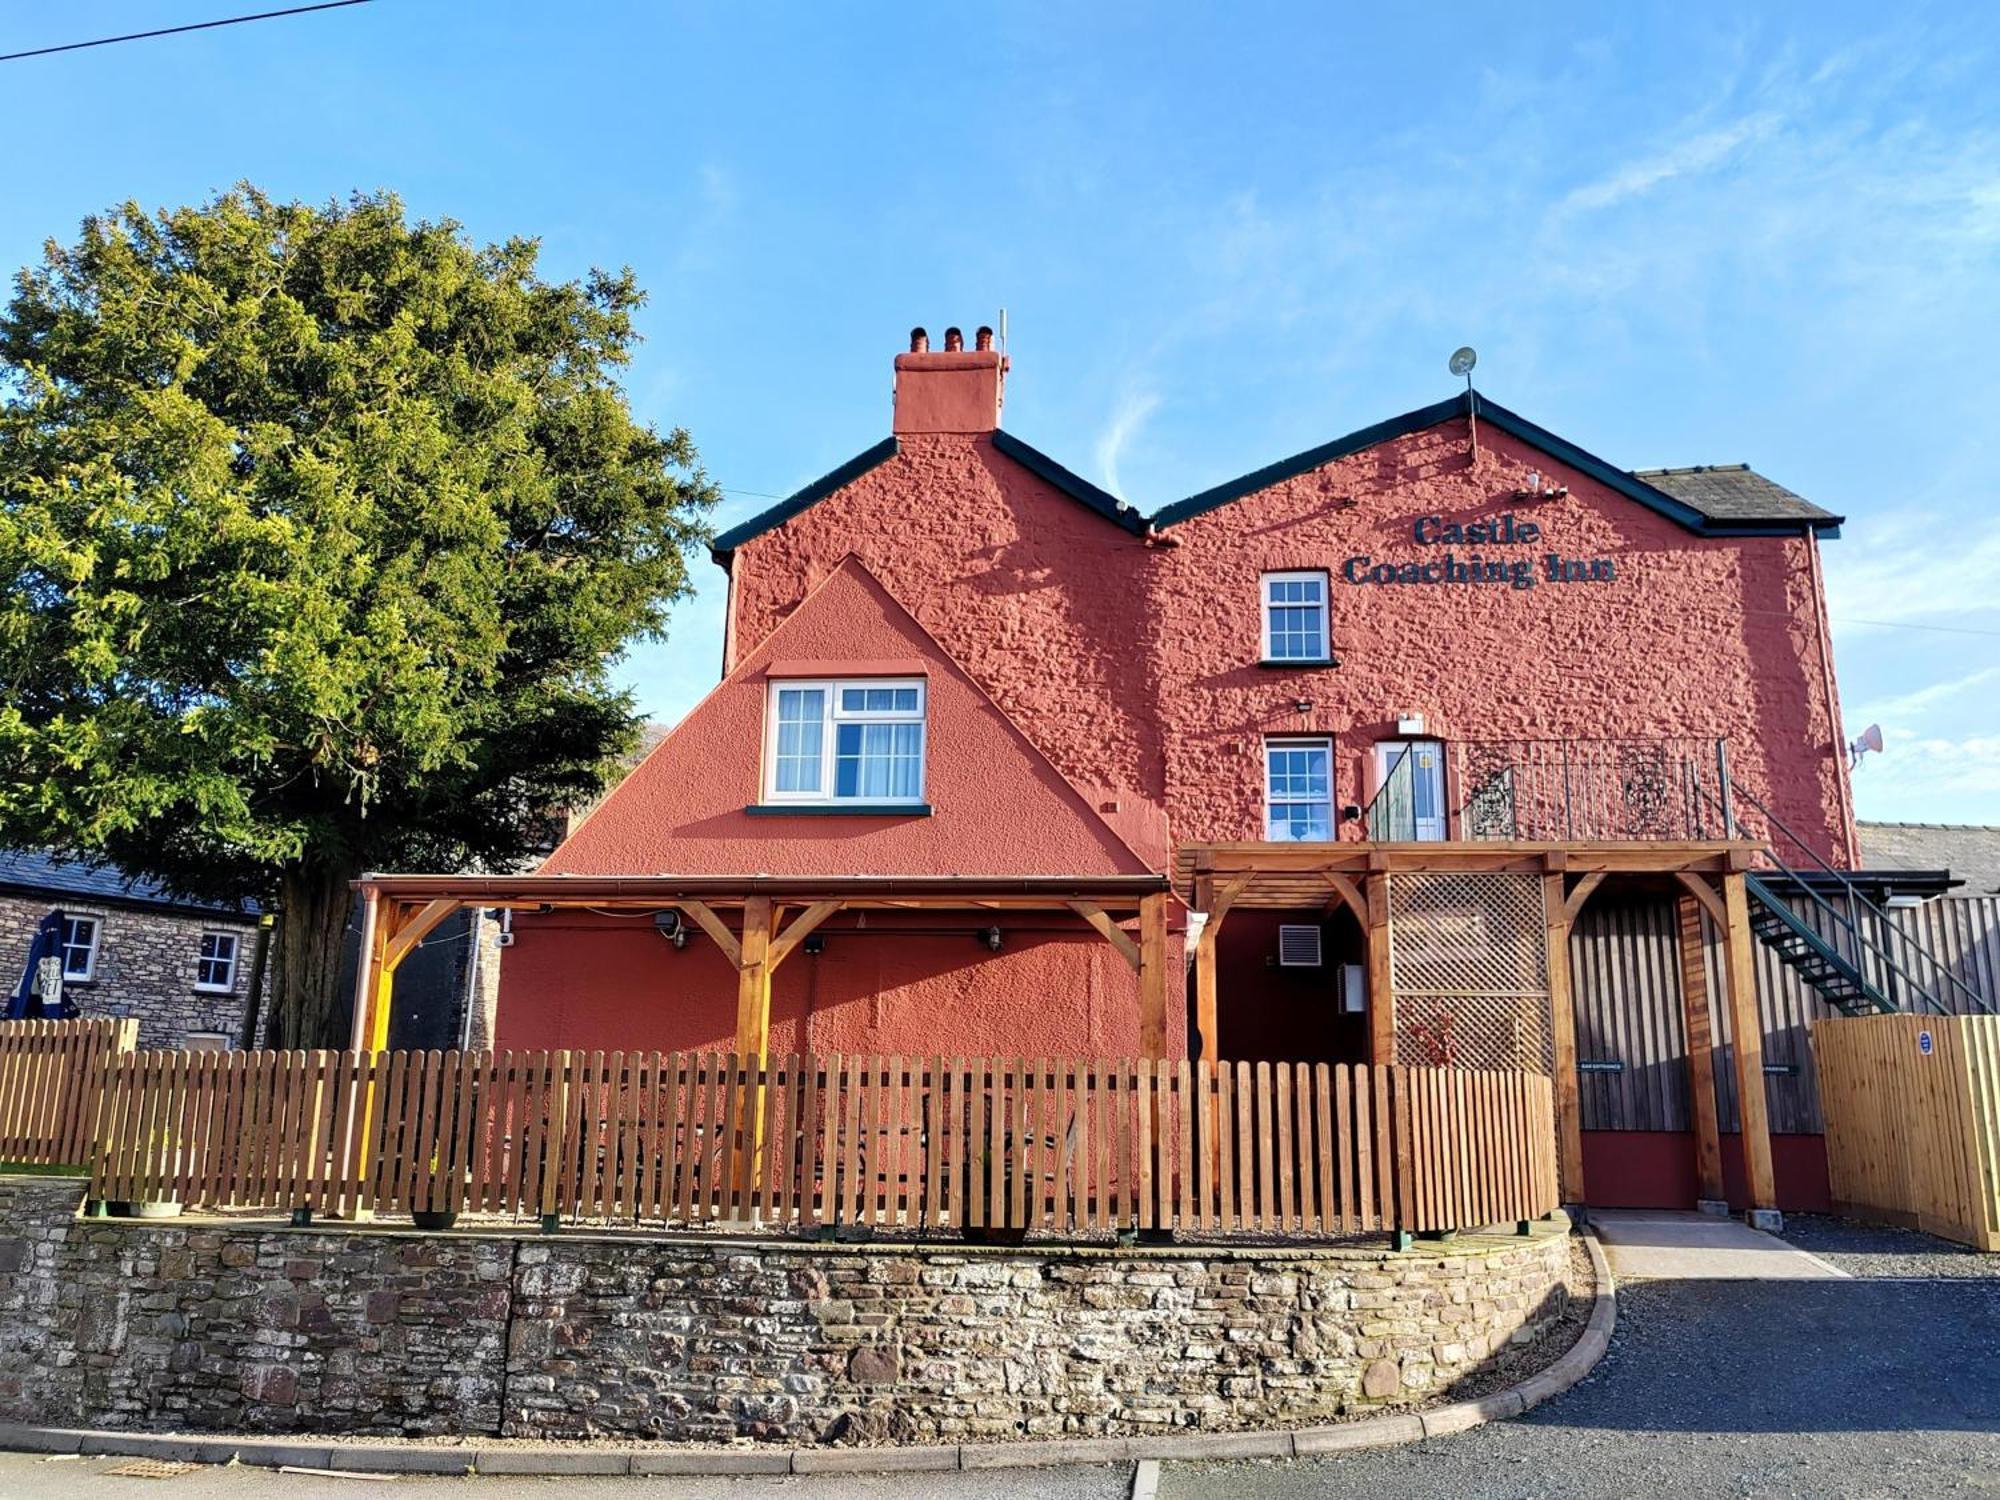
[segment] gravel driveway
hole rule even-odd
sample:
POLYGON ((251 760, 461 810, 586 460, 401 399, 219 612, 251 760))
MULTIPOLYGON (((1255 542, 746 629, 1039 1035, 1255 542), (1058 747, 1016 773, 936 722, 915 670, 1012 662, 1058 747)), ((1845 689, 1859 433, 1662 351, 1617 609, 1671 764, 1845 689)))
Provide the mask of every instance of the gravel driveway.
POLYGON ((1631 1282, 1621 1287, 1619 1328, 1606 1358, 1583 1384, 1523 1418, 1399 1450, 1290 1465, 1169 1466, 1159 1490, 1164 1500, 1210 1497, 1249 1500, 1352 1494, 1376 1500, 1453 1500, 1457 1497, 1616 1497, 1665 1492, 1707 1496, 1835 1497, 2000 1494, 2000 1256, 1981 1256, 1914 1234, 1802 1218, 1789 1224, 1786 1238, 1848 1271, 1856 1280, 1769 1282, 1631 1282))

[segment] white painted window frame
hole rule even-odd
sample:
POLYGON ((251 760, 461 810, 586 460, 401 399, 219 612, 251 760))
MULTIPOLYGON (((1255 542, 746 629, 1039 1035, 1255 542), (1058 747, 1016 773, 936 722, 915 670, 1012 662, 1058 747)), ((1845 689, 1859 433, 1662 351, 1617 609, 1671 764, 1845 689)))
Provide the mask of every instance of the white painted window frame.
POLYGON ((771 678, 767 687, 763 751, 762 800, 769 804, 839 807, 846 805, 879 806, 920 806, 926 801, 928 766, 928 681, 923 676, 884 678, 771 678), (910 797, 840 797, 834 794, 837 726, 842 723, 914 723, 919 726, 917 794, 910 797), (778 696, 781 691, 823 689, 827 706, 821 743, 820 789, 816 791, 783 791, 777 790, 778 696), (916 710, 844 710, 841 705, 842 690, 914 688, 918 694, 916 710))
MULTIPOLYGON (((1334 759, 1334 741, 1332 735, 1289 734, 1266 736, 1262 743, 1264 786, 1260 838, 1270 842, 1271 810, 1275 803, 1272 775, 1272 752, 1276 749, 1319 748, 1325 751, 1327 758, 1328 788, 1328 839, 1332 838, 1338 833, 1334 815, 1336 803, 1336 767, 1334 759)), ((1298 800, 1287 798, 1288 803, 1298 800)))
POLYGON ((1330 661, 1332 654, 1330 608, 1330 572, 1322 568, 1264 572, 1260 577, 1260 657, 1265 662, 1306 665, 1324 664, 1330 661), (1318 584, 1320 593, 1318 608, 1320 617, 1322 652, 1315 657, 1277 657, 1273 653, 1272 612, 1277 607, 1300 607, 1287 603, 1281 606, 1272 598, 1274 583, 1313 582, 1318 584))
POLYGON ((241 955, 241 937, 238 933, 217 929, 209 929, 200 933, 197 944, 194 991, 210 994, 228 994, 233 992, 241 955), (208 960, 202 948, 212 938, 227 941, 230 945, 226 981, 221 984, 201 980, 202 964, 208 960))
POLYGON ((63 965, 63 979, 65 983, 89 983, 94 981, 96 964, 100 953, 103 934, 103 919, 96 914, 88 913, 64 912, 66 923, 89 923, 91 936, 86 948, 86 963, 82 972, 71 972, 68 965, 68 931, 66 926, 62 951, 63 965))

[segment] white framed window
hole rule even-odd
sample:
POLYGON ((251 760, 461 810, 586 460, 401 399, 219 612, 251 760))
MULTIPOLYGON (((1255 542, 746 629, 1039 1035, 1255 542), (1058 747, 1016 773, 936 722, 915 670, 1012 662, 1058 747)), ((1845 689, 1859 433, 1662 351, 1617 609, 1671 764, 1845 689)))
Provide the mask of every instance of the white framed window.
POLYGON ((1274 738, 1266 741, 1266 838, 1273 841, 1330 840, 1333 836, 1331 738, 1274 738))
POLYGON ((87 916, 65 916, 62 947, 63 979, 67 982, 88 982, 94 978, 95 961, 101 935, 101 924, 98 918, 87 916))
POLYGON ((927 684, 920 679, 780 680, 771 683, 766 715, 765 798, 773 803, 840 804, 920 804, 924 798, 927 684))
POLYGON ((1262 658, 1272 662, 1325 662, 1331 659, 1328 613, 1328 574, 1321 570, 1265 573, 1262 577, 1262 658))
POLYGON ((210 992, 226 992, 233 989, 238 955, 239 940, 236 934, 225 932, 204 932, 199 939, 195 989, 210 992))
POLYGON ((226 1052, 234 1050, 234 1038, 227 1032, 189 1032, 182 1039, 183 1050, 191 1052, 226 1052))

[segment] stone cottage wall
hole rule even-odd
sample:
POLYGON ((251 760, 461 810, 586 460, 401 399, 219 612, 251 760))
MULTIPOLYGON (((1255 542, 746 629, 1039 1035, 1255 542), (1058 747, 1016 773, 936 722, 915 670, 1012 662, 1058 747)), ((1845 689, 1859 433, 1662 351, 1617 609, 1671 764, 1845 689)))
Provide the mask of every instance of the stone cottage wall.
POLYGON ((52 894, 41 897, 0 896, 0 983, 10 990, 18 982, 35 929, 50 910, 59 907, 68 915, 94 917, 101 926, 93 980, 66 983, 66 992, 86 1018, 138 1017, 140 1049, 179 1048, 193 1032, 225 1032, 239 1041, 256 939, 255 922, 106 905, 52 894), (195 990, 200 936, 209 931, 234 933, 238 939, 238 960, 230 993, 195 990))
POLYGON ((995 1249, 457 1233, 77 1220, 77 1182, 0 1177, 0 1420, 147 1429, 814 1442, 977 1440, 1020 1436, 1131 1435, 1305 1424, 1418 1399, 1473 1373, 1509 1342, 1533 1339, 1564 1311, 1566 1236, 1471 1238, 1409 1250, 995 1249))

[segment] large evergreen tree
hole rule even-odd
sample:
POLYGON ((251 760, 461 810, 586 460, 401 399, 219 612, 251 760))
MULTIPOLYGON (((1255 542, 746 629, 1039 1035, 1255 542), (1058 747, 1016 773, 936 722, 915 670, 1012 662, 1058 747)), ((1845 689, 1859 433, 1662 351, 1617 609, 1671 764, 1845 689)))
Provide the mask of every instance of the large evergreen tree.
POLYGON ((336 987, 350 880, 367 869, 503 868, 530 852, 538 814, 591 793, 634 735, 632 707, 606 674, 626 640, 661 633, 714 496, 685 431, 661 434, 633 420, 620 383, 642 294, 629 271, 558 284, 540 279, 533 240, 477 248, 453 222, 411 222, 388 194, 314 207, 241 188, 200 207, 148 214, 135 205, 84 222, 80 239, 19 274, 0 337, 0 841, 115 862, 191 896, 260 897, 281 906, 275 1044, 344 1046, 347 999, 336 987))

